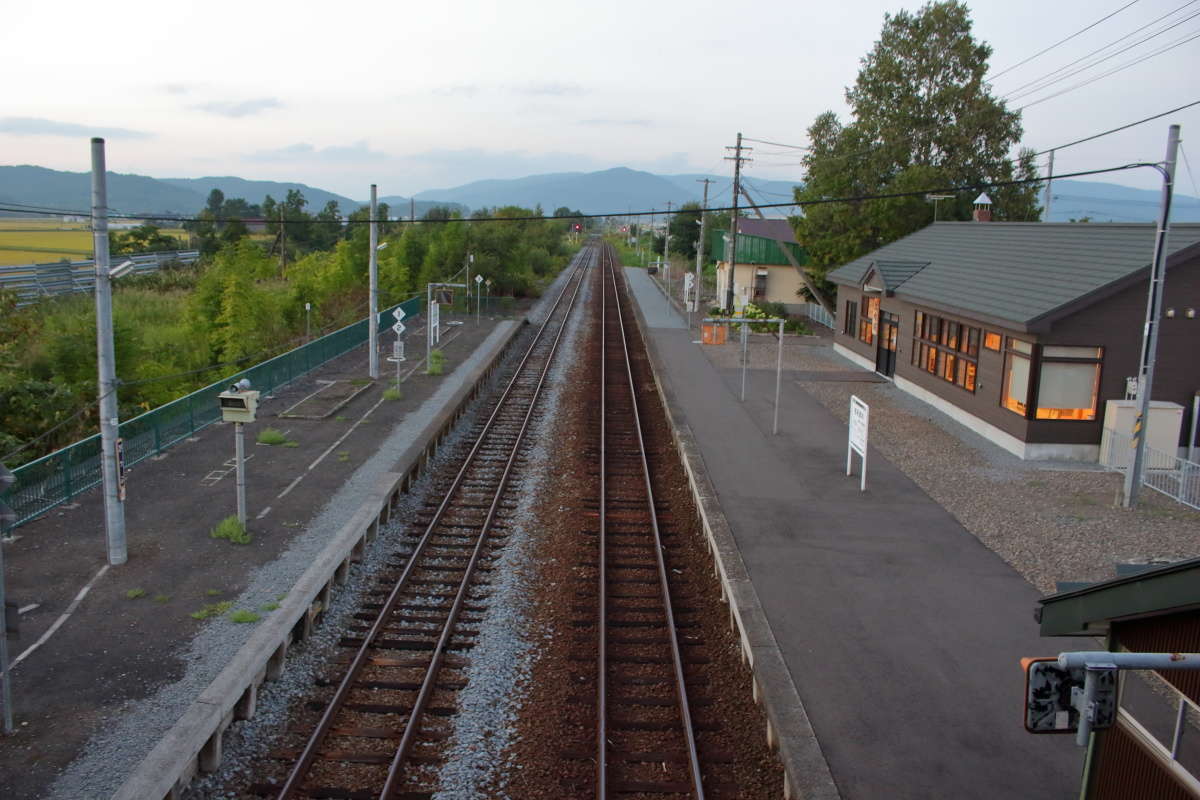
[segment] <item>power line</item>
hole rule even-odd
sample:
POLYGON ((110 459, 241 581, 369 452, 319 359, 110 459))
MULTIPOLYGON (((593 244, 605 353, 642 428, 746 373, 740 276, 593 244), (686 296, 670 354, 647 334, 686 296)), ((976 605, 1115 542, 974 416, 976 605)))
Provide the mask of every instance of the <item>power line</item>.
POLYGON ((806 151, 812 148, 808 146, 802 146, 776 142, 772 141, 757 139, 749 137, 743 137, 743 140, 758 143, 774 146, 806 151))
POLYGON ((1198 12, 1177 21, 1121 49, 1104 56, 1065 74, 1060 74, 1095 55, 1115 46, 1194 3, 1198 0, 1189 0, 1189 2, 1133 31, 1062 66, 1052 70, 1001 95, 1002 99, 1015 99, 1041 90, 1055 83, 1098 65, 1148 41, 1196 17, 1198 12))
POLYGON ((985 76, 984 81, 993 80, 1025 64, 1093 28, 1124 10, 1136 4, 1138 0, 1130 2, 1082 29, 1038 52, 1012 66, 990 76, 985 76))
POLYGON ((1154 52, 1140 57, 1132 61, 1126 63, 1107 72, 1047 96, 1018 107, 1015 111, 1020 111, 1058 97, 1112 75, 1188 43, 1200 37, 1200 32, 1191 33, 1187 38, 1165 46, 1154 52))
POLYGON ((1055 151, 1064 149, 1131 128, 1149 121, 1152 121, 1171 114, 1200 104, 1200 99, 1134 122, 1061 145, 1034 153, 1037 157, 1055 151))

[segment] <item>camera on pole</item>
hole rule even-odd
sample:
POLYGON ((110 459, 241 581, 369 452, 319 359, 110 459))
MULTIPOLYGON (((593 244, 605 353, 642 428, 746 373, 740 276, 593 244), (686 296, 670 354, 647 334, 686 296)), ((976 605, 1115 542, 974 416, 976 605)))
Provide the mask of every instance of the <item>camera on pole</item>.
POLYGON ((250 381, 244 378, 236 383, 231 385, 228 390, 219 394, 219 403, 224 421, 239 423, 254 422, 260 392, 250 390, 250 381))

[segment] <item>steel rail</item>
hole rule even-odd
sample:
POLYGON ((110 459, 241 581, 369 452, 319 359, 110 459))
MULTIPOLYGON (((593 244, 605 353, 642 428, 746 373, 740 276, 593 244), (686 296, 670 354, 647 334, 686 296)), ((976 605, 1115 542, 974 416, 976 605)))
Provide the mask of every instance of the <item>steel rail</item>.
POLYGON ((581 267, 579 280, 575 280, 575 287, 535 385, 519 430, 513 443, 500 480, 454 600, 452 607, 443 628, 417 697, 405 723, 401 739, 389 768, 388 776, 380 796, 381 800, 388 800, 402 779, 402 768, 410 750, 418 728, 417 724, 431 695, 450 639, 469 588, 469 583, 499 508, 500 503, 544 385, 546 376, 553 363, 560 341, 569 321, 583 281, 581 267))
POLYGON ((607 720, 607 578, 606 539, 607 458, 606 453, 607 419, 606 403, 607 391, 607 298, 604 289, 605 268, 611 265, 611 255, 606 247, 602 247, 599 262, 599 273, 601 286, 600 343, 600 382, 599 493, 598 626, 597 719, 597 756, 596 797, 602 800, 607 799, 607 768, 608 737, 607 720))
POLYGON ((285 782, 276 796, 277 800, 288 800, 293 797, 312 765, 333 723, 334 718, 344 704, 359 674, 365 665, 374 642, 385 626, 407 585, 420 557, 479 451, 505 403, 520 378, 525 367, 573 282, 575 286, 572 303, 578 292, 578 285, 582 278, 584 258, 580 260, 575 273, 563 288, 521 360, 453 480, 371 627, 365 636, 337 690, 327 705, 317 726, 285 782))
MULTIPOLYGON (((614 293, 614 306, 617 316, 628 387, 631 395, 633 424, 635 430, 639 457, 647 498, 647 505, 654 541, 654 548, 672 658, 681 723, 687 744, 690 774, 696 800, 703 800, 704 796, 698 754, 682 668, 682 658, 675 623, 665 562, 663 556, 663 546, 656 513, 654 495, 640 418, 638 399, 624 323, 616 272, 610 255, 609 262, 609 273, 614 293)), ((606 714, 606 709, 601 707, 600 714, 606 714)))

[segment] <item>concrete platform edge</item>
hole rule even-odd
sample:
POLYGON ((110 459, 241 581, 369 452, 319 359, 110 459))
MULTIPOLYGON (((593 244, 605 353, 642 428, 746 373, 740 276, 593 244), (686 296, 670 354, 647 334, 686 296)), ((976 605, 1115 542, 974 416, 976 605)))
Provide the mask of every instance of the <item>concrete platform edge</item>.
POLYGON ((408 490, 523 327, 523 322, 514 322, 493 346, 493 352, 479 362, 447 403, 397 462, 395 469, 382 475, 364 503, 337 532, 269 618, 263 621, 232 659, 114 793, 111 800, 148 800, 180 797, 197 771, 215 771, 220 765, 222 732, 235 720, 252 718, 259 685, 265 680, 278 678, 285 666, 288 646, 306 637, 328 603, 335 585, 346 581, 350 564, 389 519, 400 494, 408 490))
POLYGON ((841 796, 755 590, 704 464, 699 447, 689 427, 679 421, 681 414, 669 388, 661 381, 662 362, 655 348, 640 308, 634 301, 634 306, 654 375, 656 388, 665 410, 679 454, 684 466, 725 599, 729 605, 731 626, 741 642, 742 654, 752 671, 754 698, 763 708, 768 720, 767 742, 776 752, 785 770, 785 799, 840 800, 841 796))

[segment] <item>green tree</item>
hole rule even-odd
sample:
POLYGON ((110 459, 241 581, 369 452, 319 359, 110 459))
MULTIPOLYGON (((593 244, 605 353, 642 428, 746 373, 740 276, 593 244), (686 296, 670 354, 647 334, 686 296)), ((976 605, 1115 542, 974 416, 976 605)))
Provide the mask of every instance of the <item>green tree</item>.
POLYGON ((180 242, 176 238, 162 233, 159 228, 151 224, 146 224, 132 228, 126 232, 110 232, 110 252, 115 255, 120 254, 133 254, 145 252, 180 250, 180 242))
MULTIPOLYGON (((835 267, 931 223, 934 209, 919 193, 951 186, 972 187, 939 208, 939 219, 969 219, 974 197, 989 183, 1038 177, 1031 151, 1022 150, 1015 160, 1008 156, 1023 135, 1018 112, 1008 110, 984 81, 992 48, 973 37, 968 7, 957 0, 926 3, 919 11, 886 15, 879 40, 865 58, 855 84, 845 93, 853 119, 844 125, 832 111, 820 114, 809 129, 810 150, 804 158, 805 184, 795 190, 797 202, 888 193, 915 192, 915 197, 809 205, 794 223, 799 237, 817 268, 835 267)), ((1040 217, 1036 182, 1021 186, 989 189, 996 220, 1035 220, 1040 217)))
POLYGON ((696 254, 696 247, 700 234, 701 205, 697 202, 689 202, 682 205, 677 213, 673 215, 669 224, 669 233, 670 237, 669 250, 674 253, 690 258, 694 258, 696 254))

